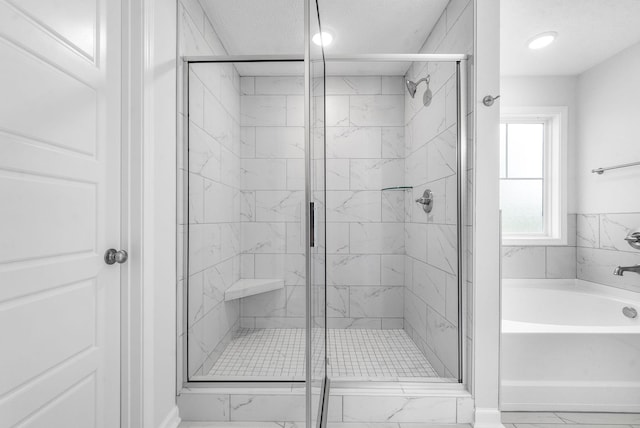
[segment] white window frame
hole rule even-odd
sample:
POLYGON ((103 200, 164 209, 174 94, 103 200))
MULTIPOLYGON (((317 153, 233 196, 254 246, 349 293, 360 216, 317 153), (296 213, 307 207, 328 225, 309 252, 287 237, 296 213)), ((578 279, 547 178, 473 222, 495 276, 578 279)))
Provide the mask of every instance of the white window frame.
POLYGON ((544 145, 544 170, 543 174, 544 190, 544 215, 545 223, 544 232, 540 234, 503 234, 502 239, 503 245, 520 246, 541 246, 568 245, 567 223, 567 128, 568 108, 564 106, 545 106, 541 107, 502 107, 500 123, 544 123, 546 131, 544 145))

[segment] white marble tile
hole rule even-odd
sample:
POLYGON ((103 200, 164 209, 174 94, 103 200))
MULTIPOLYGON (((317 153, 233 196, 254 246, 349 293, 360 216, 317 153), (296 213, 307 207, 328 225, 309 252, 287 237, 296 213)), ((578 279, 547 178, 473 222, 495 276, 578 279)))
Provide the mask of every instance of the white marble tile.
POLYGON ((220 172, 220 182, 236 189, 240 187, 240 169, 241 161, 239 157, 233 153, 226 147, 222 146, 221 149, 220 172))
POLYGON ((411 286, 411 291, 419 297, 430 306, 441 313, 445 313, 446 291, 446 273, 436 267, 417 261, 413 262, 413 283, 411 286))
POLYGON ((342 317, 349 317, 349 287, 345 286, 327 286, 327 317, 335 318, 342 317))
POLYGON ((212 180, 220 180, 221 161, 220 144, 214 138, 209 135, 202 129, 190 122, 189 137, 189 171, 203 176, 212 180))
POLYGON ((287 101, 286 96, 274 96, 241 96, 241 111, 240 126, 287 126, 287 101))
POLYGON ((382 255, 381 262, 381 285, 388 286, 404 286, 405 260, 404 254, 402 255, 382 255))
POLYGON ((259 76, 255 78, 255 93, 259 95, 304 95, 304 78, 299 76, 259 76))
POLYGON ((244 76, 240 77, 240 94, 243 95, 254 95, 255 93, 255 77, 247 76, 244 76))
POLYGON ((457 232, 455 226, 429 224, 427 233, 428 237, 427 242, 427 259, 428 263, 454 275, 457 271, 457 232))
POLYGON ((292 254, 290 253, 300 254, 304 253, 304 233, 302 229, 303 224, 299 222, 295 222, 291 223, 286 223, 286 252, 292 254))
POLYGON ((381 76, 326 76, 326 95, 348 95, 365 94, 376 95, 381 93, 381 76))
POLYGON ((328 127, 349 126, 349 96, 326 96, 326 115, 325 120, 327 128, 328 127))
POLYGON ((288 127, 304 127, 304 96, 296 95, 288 95, 286 98, 286 122, 288 127))
POLYGON ((230 421, 301 421, 305 419, 305 395, 231 395, 230 400, 230 421))
POLYGON ((241 313, 243 317, 249 316, 254 317, 284 317, 286 314, 286 291, 282 289, 277 290, 245 297, 240 300, 241 313))
POLYGON ((446 127, 448 128, 456 124, 457 120, 457 98, 456 77, 452 76, 446 83, 444 89, 446 92, 445 109, 446 127))
POLYGON ((255 254, 240 254, 240 273, 242 278, 255 278, 255 254))
POLYGON ((430 308, 427 308, 427 343, 435 352, 438 357, 444 364, 448 371, 457 376, 458 358, 458 332, 457 328, 438 313, 430 308))
POLYGON ((598 215, 589 215, 577 214, 577 246, 582 247, 597 248, 600 246, 599 237, 600 233, 599 230, 600 227, 598 215))
POLYGON ((243 224, 242 228, 241 247, 243 253, 285 253, 285 223, 254 223, 248 222, 243 224))
POLYGON ((233 259, 229 259, 203 271, 204 278, 203 285, 203 299, 204 311, 207 312, 214 307, 224 301, 224 291, 228 288, 237 280, 234 272, 233 259))
POLYGON ((189 173, 188 184, 188 223, 204 223, 204 179, 200 176, 195 174, 189 173))
POLYGON ((350 161, 347 159, 326 159, 326 173, 320 162, 316 170, 317 174, 316 174, 318 182, 322 182, 323 175, 326 175, 326 186, 327 190, 349 190, 350 186, 350 161))
POLYGON ((446 289, 445 293, 446 297, 445 308, 445 315, 446 319, 454 325, 458 325, 458 285, 457 276, 451 275, 447 275, 446 282, 446 289))
POLYGON ((327 283, 330 285, 380 285, 381 277, 381 270, 380 268, 381 260, 379 255, 327 255, 327 283))
POLYGON ((627 213, 625 214, 600 214, 600 248, 612 250, 627 251, 632 252, 636 251, 623 239, 632 231, 640 228, 640 213, 627 213))
POLYGON ((551 412, 501 412, 501 419, 503 423, 523 423, 527 424, 531 423, 533 424, 544 423, 548 424, 553 423, 561 424, 564 423, 557 415, 551 412))
POLYGON ((350 162, 350 190, 379 190, 386 187, 395 187, 404 185, 404 162, 400 159, 352 159, 350 162))
POLYGON ((404 108, 403 110, 404 99, 404 95, 382 95, 378 96, 364 95, 355 95, 350 97, 349 119, 351 124, 355 126, 402 126, 404 123, 404 108))
POLYGON ((567 229, 568 241, 567 246, 577 246, 577 214, 567 214, 567 229))
POLYGON ((381 130, 382 154, 382 158, 404 158, 405 150, 404 131, 404 127, 383 127, 381 130))
POLYGON ((204 130, 221 144, 227 147, 231 147, 232 137, 232 129, 233 123, 231 117, 224 107, 213 95, 208 92, 205 92, 204 103, 204 130))
POLYGON ((456 161, 457 163, 456 132, 455 128, 450 128, 440 134, 427 145, 427 181, 431 181, 450 176, 456 173, 457 170, 456 161))
POLYGON ((304 255, 300 254, 255 254, 255 278, 271 279, 272 278, 283 279, 286 286, 296 286, 305 284, 305 268, 304 255))
POLYGON ((327 254, 342 254, 350 252, 349 241, 350 232, 349 234, 350 223, 328 223, 327 226, 326 236, 327 242, 327 254))
POLYGON ((445 90, 440 90, 434 94, 431 104, 427 107, 422 107, 416 114, 408 125, 411 129, 411 140, 410 142, 413 147, 417 148, 430 141, 439 134, 446 129, 445 108, 445 90))
POLYGON ((304 190, 305 178, 304 159, 286 159, 286 188, 289 190, 304 190))
POLYGON ((405 290, 404 305, 404 312, 405 326, 407 322, 418 336, 419 335, 423 340, 426 340, 427 304, 409 290, 405 290))
POLYGON ((191 122, 200 128, 204 128, 204 98, 206 90, 202 82, 196 74, 192 71, 189 76, 189 121, 191 122))
POLYGON ((640 413, 609 413, 587 412, 583 413, 579 412, 555 412, 556 416, 563 420, 564 423, 585 425, 592 424, 606 424, 615 425, 640 424, 640 413))
POLYGON ((424 146, 410 153, 405 160, 405 174, 406 178, 405 183, 406 185, 415 187, 427 183, 427 150, 426 146, 424 146))
POLYGON ((332 317, 327 319, 327 327, 330 329, 380 329, 382 324, 380 318, 341 318, 343 317, 338 318, 332 317))
POLYGON ((382 76, 382 94, 389 94, 404 95, 405 87, 405 81, 403 76, 382 76))
POLYGON ((376 222, 381 220, 381 198, 380 191, 332 191, 327 193, 326 201, 327 207, 327 222, 376 222))
POLYGON ((455 423, 456 417, 456 401, 455 397, 442 398, 438 397, 410 397, 388 396, 343 396, 343 418, 345 422, 358 421, 366 422, 379 421, 397 422, 448 423, 455 423))
POLYGON ((379 287, 359 286, 359 287, 349 287, 349 312, 351 317, 364 318, 384 317, 388 318, 399 317, 403 317, 403 301, 404 291, 402 287, 379 287))
POLYGON ((445 181, 445 205, 446 203, 445 212, 445 224, 457 224, 457 175, 453 175, 446 178, 445 181))
POLYGON ((421 261, 426 262, 427 260, 427 225, 414 223, 405 223, 405 246, 407 255, 421 261))
POLYGON ((545 278, 546 274, 546 254, 545 247, 503 247, 502 252, 502 272, 503 278, 545 278))
POLYGON ((240 220, 243 222, 251 222, 256 220, 256 210, 255 191, 240 191, 240 199, 241 203, 240 208, 240 220))
MULTIPOLYGON (((225 394, 182 394, 177 397, 178 404, 180 408, 180 415, 183 420, 188 422, 182 422, 180 426, 184 424, 186 428, 190 428, 203 425, 197 425, 195 421, 229 421, 229 395, 225 394)), ((225 424, 228 422, 221 422, 225 424)))
POLYGON ((576 264, 577 260, 576 251, 576 247, 557 247, 549 246, 546 250, 546 278, 576 278, 576 264))
POLYGON ((326 146, 327 152, 327 159, 334 159, 357 158, 363 159, 368 158, 378 159, 381 155, 381 128, 377 127, 355 127, 335 126, 327 128, 326 146))
POLYGON ((207 223, 219 223, 236 221, 233 207, 237 200, 238 208, 240 208, 240 192, 230 186, 209 180, 204 180, 204 221, 207 223))
POLYGON ((381 220, 384 222, 405 222, 405 197, 411 194, 403 190, 388 190, 381 192, 381 220))
POLYGON ((256 152, 255 143, 255 139, 256 127, 246 127, 242 126, 244 127, 240 127, 240 153, 242 158, 251 158, 255 157, 255 150, 256 152))
POLYGON ((241 163, 241 181, 243 190, 286 190, 286 161, 285 159, 243 159, 241 163))
POLYGON ((303 214, 302 210, 304 199, 304 191, 271 191, 261 190, 255 192, 255 217, 257 222, 271 222, 275 221, 296 222, 300 222, 303 214))
POLYGON ((636 264, 640 264, 640 253, 635 253, 598 249, 585 248, 577 247, 577 277, 584 280, 626 289, 636 291, 640 291, 640 286, 636 275, 631 273, 627 273, 623 276, 618 276, 611 274, 616 266, 631 266, 636 264))
POLYGON ((414 192, 417 192, 422 197, 424 190, 429 189, 432 193, 433 205, 430 213, 424 213, 424 211, 421 205, 416 203, 413 205, 415 218, 419 218, 420 215, 424 216, 426 214, 427 222, 431 223, 444 224, 446 223, 446 204, 447 200, 446 187, 446 179, 441 179, 429 183, 425 185, 414 188, 414 192))
POLYGON ((404 225, 401 223, 352 223, 350 226, 350 249, 351 253, 364 254, 404 254, 404 225))
POLYGON ((289 127, 256 127, 255 132, 255 156, 259 158, 304 158, 304 127, 289 127))

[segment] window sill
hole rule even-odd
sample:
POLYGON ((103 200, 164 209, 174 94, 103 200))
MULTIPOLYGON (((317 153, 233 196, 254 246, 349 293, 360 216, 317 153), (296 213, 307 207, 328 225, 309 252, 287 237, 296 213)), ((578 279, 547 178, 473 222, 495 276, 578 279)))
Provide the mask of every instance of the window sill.
POLYGON ((506 237, 502 239, 502 245, 505 246, 567 246, 568 244, 566 238, 535 237, 509 238, 506 237))

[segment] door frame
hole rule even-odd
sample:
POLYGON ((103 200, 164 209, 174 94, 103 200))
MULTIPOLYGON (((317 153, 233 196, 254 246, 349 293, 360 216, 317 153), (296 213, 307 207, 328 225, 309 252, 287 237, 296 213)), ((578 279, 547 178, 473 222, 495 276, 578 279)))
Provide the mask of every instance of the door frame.
POLYGON ((177 15, 178 5, 176 0, 122 0, 122 167, 122 212, 121 247, 128 250, 130 258, 121 271, 121 349, 120 426, 124 428, 177 427, 180 421, 176 400, 176 299, 176 114, 177 15))

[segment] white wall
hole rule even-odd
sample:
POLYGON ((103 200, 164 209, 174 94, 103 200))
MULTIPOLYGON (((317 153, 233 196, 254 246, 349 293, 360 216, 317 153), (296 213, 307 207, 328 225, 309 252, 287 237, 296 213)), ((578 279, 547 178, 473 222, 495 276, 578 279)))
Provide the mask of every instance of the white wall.
POLYGON ((636 161, 640 161, 640 138, 637 131, 637 125, 640 117, 640 43, 631 47, 585 72, 579 76, 577 90, 579 117, 578 137, 580 149, 577 153, 576 172, 578 199, 577 205, 579 213, 627 213, 640 211, 640 203, 637 197, 640 180, 640 167, 609 172, 602 175, 592 174, 591 169, 636 161))

